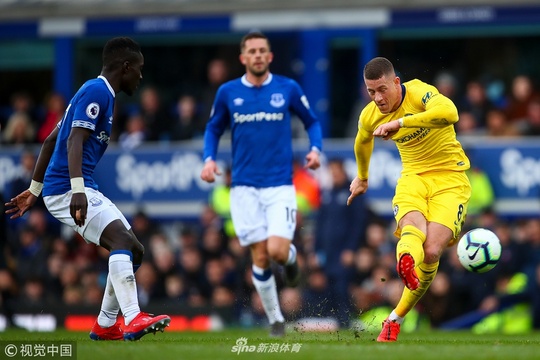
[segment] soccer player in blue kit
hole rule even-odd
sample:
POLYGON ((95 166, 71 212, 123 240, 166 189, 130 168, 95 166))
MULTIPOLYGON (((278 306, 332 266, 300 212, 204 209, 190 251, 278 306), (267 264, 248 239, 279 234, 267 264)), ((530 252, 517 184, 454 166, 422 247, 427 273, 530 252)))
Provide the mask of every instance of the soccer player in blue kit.
POLYGON ((285 266, 285 283, 289 286, 297 286, 300 275, 296 259, 296 249, 292 242, 296 226, 296 215, 297 207, 295 191, 292 181, 293 167, 291 112, 295 113, 302 121, 309 137, 311 148, 305 159, 307 168, 316 169, 320 166, 320 152, 322 148, 322 136, 320 124, 314 115, 300 86, 294 80, 269 72, 269 66, 273 58, 268 38, 260 32, 251 32, 243 37, 240 44, 240 60, 246 69, 245 75, 222 85, 218 90, 204 137, 204 165, 200 177, 207 182, 215 182, 215 175, 222 174, 215 161, 219 140, 227 127, 231 129, 232 158, 231 217, 241 245, 249 246, 252 259, 252 281, 260 297, 271 327, 270 336, 283 336, 285 332, 285 321, 280 308, 275 279, 270 266, 272 261, 285 266))
POLYGON ((109 199, 99 192, 92 174, 108 145, 112 126, 115 95, 121 91, 131 96, 140 83, 144 61, 139 45, 130 38, 118 37, 107 41, 102 53, 103 67, 99 76, 84 83, 71 100, 62 119, 44 142, 35 167, 30 187, 6 204, 12 219, 20 217, 32 207, 41 193, 48 210, 55 218, 74 229, 89 243, 102 246, 110 251, 108 276, 100 313, 90 333, 92 340, 137 340, 149 332, 163 331, 170 323, 170 317, 166 315, 153 316, 140 311, 134 273, 141 263, 145 248, 137 239, 125 217, 109 199), (118 315, 121 309, 124 319, 124 330, 118 315))

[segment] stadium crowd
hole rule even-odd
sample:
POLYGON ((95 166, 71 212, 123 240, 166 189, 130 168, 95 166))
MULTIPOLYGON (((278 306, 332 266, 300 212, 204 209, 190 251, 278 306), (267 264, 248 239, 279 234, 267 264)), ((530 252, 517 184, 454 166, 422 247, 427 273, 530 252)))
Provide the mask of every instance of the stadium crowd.
MULTIPOLYGON (((347 191, 350 180, 323 188, 300 166, 294 174, 299 203, 298 224, 295 241, 303 276, 301 287, 289 288, 277 277, 283 311, 287 320, 317 317, 356 320, 381 307, 393 307, 399 298, 403 286, 395 272, 393 220, 377 217, 364 202, 355 210, 357 235, 346 239, 351 230, 341 237, 348 241, 337 241, 328 236, 339 229, 351 229, 344 216, 333 216, 331 222, 318 219, 319 212, 341 214, 346 201, 325 201, 334 195, 339 200, 339 189, 347 191), (336 296, 336 271, 330 265, 333 260, 341 268, 338 278, 344 279, 345 297, 336 296), (328 256, 330 251, 339 252, 337 257, 328 256)), ((198 221, 160 224, 141 210, 129 220, 135 233, 146 249, 144 262, 136 274, 140 305, 181 303, 193 306, 231 307, 234 311, 237 324, 244 326, 264 325, 265 316, 251 280, 251 262, 248 251, 240 246, 228 217, 227 184, 222 188, 215 188, 198 221)), ((495 269, 485 274, 469 273, 459 264, 453 248, 446 252, 437 277, 417 308, 419 316, 435 327, 467 326, 468 316, 489 314, 496 310, 510 310, 518 304, 528 303, 529 328, 540 329, 540 219, 501 219, 492 209, 493 198, 488 182, 477 168, 471 175, 482 179, 474 193, 488 193, 485 197, 473 200, 465 228, 482 227, 492 229, 499 237, 503 246, 502 258, 495 269)), ((106 281, 108 253, 102 248, 86 244, 80 236, 61 227, 41 204, 17 221, 1 218, 0 297, 1 309, 8 318, 15 307, 21 304, 37 305, 46 308, 47 304, 84 305, 99 307, 106 281)), ((531 78, 521 75, 514 78, 507 92, 495 89, 479 81, 471 81, 460 87, 450 72, 436 76, 433 83, 457 104, 460 115, 456 128, 458 135, 486 136, 491 137, 540 135, 540 96, 531 78)), ((119 107, 112 140, 128 150, 147 142, 157 141, 164 142, 195 139, 202 137, 215 89, 228 78, 226 65, 216 60, 209 68, 208 90, 201 94, 180 94, 175 104, 164 104, 157 88, 149 86, 141 90, 139 103, 119 107)), ((1 118, 1 144, 31 145, 42 142, 63 114, 66 100, 57 94, 48 95, 45 106, 36 106, 26 93, 15 93, 10 107, 1 118)), ((20 162, 26 172, 5 187, 0 204, 28 187, 36 155, 30 150, 22 152, 20 162)), ((335 160, 339 172, 339 158, 335 160)))

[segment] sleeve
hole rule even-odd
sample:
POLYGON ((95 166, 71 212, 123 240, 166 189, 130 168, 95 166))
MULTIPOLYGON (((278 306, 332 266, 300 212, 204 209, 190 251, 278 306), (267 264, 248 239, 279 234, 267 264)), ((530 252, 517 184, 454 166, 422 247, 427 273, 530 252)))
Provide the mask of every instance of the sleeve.
POLYGON ((421 127, 428 128, 441 128, 452 125, 458 121, 458 111, 454 103, 447 97, 439 93, 435 87, 426 84, 426 85, 417 90, 412 88, 413 101, 417 102, 426 110, 410 116, 408 116, 403 118, 403 127, 408 128, 417 128, 421 127))
POLYGON ((229 115, 224 88, 223 86, 219 88, 215 98, 208 123, 207 123, 204 135, 204 143, 203 158, 205 161, 209 159, 214 160, 216 159, 217 151, 220 138, 229 123, 229 115))
POLYGON ((297 82, 291 80, 292 86, 291 93, 290 106, 293 112, 298 115, 304 125, 309 137, 311 148, 315 147, 320 151, 322 151, 322 129, 319 120, 317 119, 310 106, 306 96, 297 82))
POLYGON ((354 146, 354 150, 358 171, 358 178, 364 180, 368 179, 368 174, 370 159, 373 151, 374 145, 374 137, 372 133, 366 130, 362 127, 362 115, 360 115, 358 132, 356 136, 354 146))
POLYGON ((90 86, 83 92, 74 105, 72 122, 71 127, 79 127, 88 129, 94 131, 99 120, 103 115, 104 117, 108 107, 109 99, 109 95, 97 87, 92 87, 90 86))

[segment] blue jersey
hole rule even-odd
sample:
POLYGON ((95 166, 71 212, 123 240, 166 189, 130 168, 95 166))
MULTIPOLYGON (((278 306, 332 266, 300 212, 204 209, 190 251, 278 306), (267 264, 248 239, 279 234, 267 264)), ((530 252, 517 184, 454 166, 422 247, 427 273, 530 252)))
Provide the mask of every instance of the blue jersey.
POLYGON ((232 186, 240 185, 258 187, 268 187, 292 184, 293 162, 291 116, 291 111, 300 118, 308 134, 311 146, 322 150, 322 136, 320 124, 310 108, 306 97, 297 82, 287 77, 270 74, 262 86, 257 87, 247 81, 246 76, 228 82, 222 85, 217 92, 210 118, 206 128, 204 140, 204 159, 216 159, 219 138, 228 126, 231 130, 232 162, 232 186))
POLYGON ((112 124, 115 93, 105 77, 99 76, 98 78, 87 81, 77 92, 71 100, 62 119, 58 125, 59 131, 54 151, 46 171, 44 179, 43 196, 63 194, 71 190, 70 178, 68 165, 67 142, 72 127, 81 127, 93 131, 83 146, 82 173, 86 187, 99 189, 92 176, 95 168, 108 146, 112 124))

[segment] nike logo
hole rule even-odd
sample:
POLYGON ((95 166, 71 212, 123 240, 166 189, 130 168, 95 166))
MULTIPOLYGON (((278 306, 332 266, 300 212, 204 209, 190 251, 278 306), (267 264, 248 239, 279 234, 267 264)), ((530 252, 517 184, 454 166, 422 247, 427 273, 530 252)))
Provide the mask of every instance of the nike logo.
POLYGON ((477 254, 480 249, 480 247, 477 247, 475 251, 472 255, 468 255, 469 259, 472 260, 476 257, 477 254))

